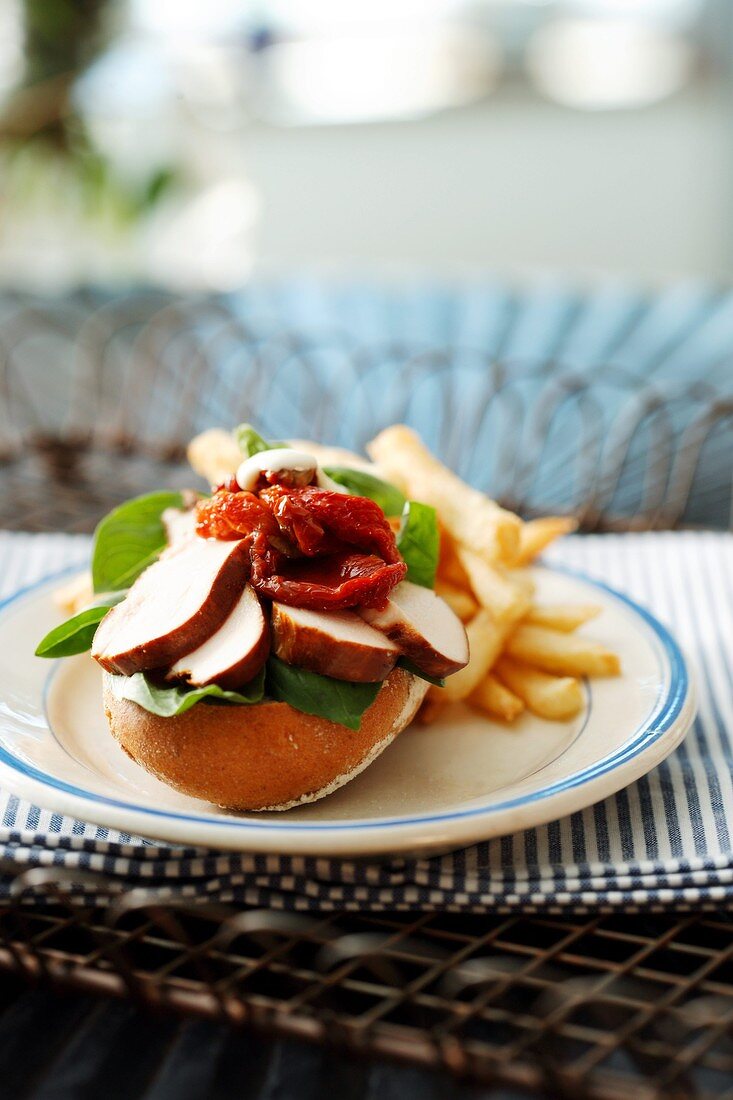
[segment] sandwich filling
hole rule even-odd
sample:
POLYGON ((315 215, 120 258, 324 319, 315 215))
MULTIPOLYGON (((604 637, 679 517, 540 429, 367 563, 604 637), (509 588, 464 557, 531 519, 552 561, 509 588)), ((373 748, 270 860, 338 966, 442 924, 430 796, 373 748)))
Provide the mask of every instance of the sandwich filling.
POLYGON ((93 558, 94 587, 108 593, 43 640, 38 655, 59 657, 91 648, 92 656, 114 679, 116 694, 168 718, 198 705, 247 705, 269 698, 356 729, 392 669, 398 664, 433 683, 467 665, 468 647, 464 627, 449 606, 433 592, 440 538, 434 509, 402 498, 398 489, 363 470, 322 469, 314 456, 283 444, 268 444, 247 425, 234 432, 241 454, 235 470, 206 495, 152 494, 120 506, 97 529, 93 558))

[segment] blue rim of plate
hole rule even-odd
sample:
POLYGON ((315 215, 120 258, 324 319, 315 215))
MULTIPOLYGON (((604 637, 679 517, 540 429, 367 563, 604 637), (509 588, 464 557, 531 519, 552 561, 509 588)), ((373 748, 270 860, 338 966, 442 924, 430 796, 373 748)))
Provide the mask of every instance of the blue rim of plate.
MULTIPOLYGON (((627 596, 601 581, 568 567, 540 563, 542 568, 571 577, 607 593, 645 624, 654 642, 661 673, 668 672, 666 686, 661 687, 650 713, 636 729, 622 747, 579 772, 533 792, 497 803, 442 813, 340 823, 277 822, 270 819, 260 822, 247 818, 184 813, 170 810, 160 810, 141 804, 107 797, 66 782, 38 769, 19 758, 0 745, 0 763, 41 784, 83 800, 157 818, 252 831, 271 830, 303 832, 349 832, 417 825, 429 825, 498 813, 544 800, 576 788, 614 770, 644 752, 677 721, 690 691, 690 680, 682 653, 669 631, 653 614, 627 596)), ((46 577, 0 601, 0 618, 13 605, 28 595, 79 570, 77 565, 46 577)), ((592 703, 592 692, 589 696, 589 708, 592 703)))

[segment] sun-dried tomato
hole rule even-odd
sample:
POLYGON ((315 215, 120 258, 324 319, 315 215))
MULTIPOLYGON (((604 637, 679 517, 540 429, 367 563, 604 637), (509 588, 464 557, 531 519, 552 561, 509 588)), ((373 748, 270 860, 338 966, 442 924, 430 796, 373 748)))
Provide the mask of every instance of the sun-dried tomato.
POLYGON ((379 556, 347 551, 322 557, 287 561, 278 572, 268 573, 268 563, 261 563, 254 554, 251 584, 260 595, 297 607, 326 611, 360 606, 379 607, 383 605, 392 589, 405 577, 406 567, 403 562, 387 564, 379 556))
POLYGON ((290 539, 302 554, 310 557, 333 550, 333 540, 326 535, 323 527, 294 492, 278 485, 273 485, 262 490, 259 498, 269 506, 279 526, 281 533, 290 539))
POLYGON ((258 531, 263 531, 268 535, 277 535, 279 530, 276 520, 268 506, 250 492, 231 492, 223 490, 215 493, 208 499, 200 500, 196 506, 196 530, 198 535, 205 538, 214 538, 226 541, 240 540, 258 531))
POLYGON ((215 486, 213 492, 215 493, 220 492, 237 493, 241 491, 241 488, 237 480, 236 475, 232 474, 227 479, 215 486))
POLYGON ((390 564, 401 560, 393 532, 383 512, 375 502, 365 497, 353 496, 312 486, 282 491, 302 503, 327 532, 348 544, 378 555, 390 564))
POLYGON ((252 585, 260 595, 291 605, 318 610, 333 610, 358 606, 381 607, 394 586, 402 580, 408 571, 397 550, 394 533, 379 507, 370 500, 308 486, 299 488, 273 484, 262 489, 259 496, 249 492, 229 492, 225 487, 197 505, 197 533, 203 537, 249 541, 252 585))

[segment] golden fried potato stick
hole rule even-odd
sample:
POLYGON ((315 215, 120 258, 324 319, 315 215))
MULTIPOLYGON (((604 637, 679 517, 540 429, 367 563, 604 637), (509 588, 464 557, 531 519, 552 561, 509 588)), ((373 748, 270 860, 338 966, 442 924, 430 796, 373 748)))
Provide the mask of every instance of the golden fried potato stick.
POLYGON ((573 677, 560 677, 549 674, 507 657, 500 657, 495 666, 495 672, 500 681, 521 699, 531 711, 540 717, 552 720, 567 720, 578 714, 583 708, 583 693, 579 680, 573 677))
POLYGON ((447 678, 444 688, 430 687, 428 694, 429 698, 436 701, 453 702, 463 699, 470 695, 491 669, 502 649, 506 638, 508 626, 497 623, 489 609, 481 608, 466 625, 470 655, 468 664, 462 669, 447 678))
POLYGON ((77 575, 53 593, 53 600, 56 606, 67 616, 74 616, 89 606, 94 602, 94 592, 91 573, 86 571, 77 575))
POLYGON ((470 487, 432 455, 415 433, 404 425, 395 425, 383 431, 367 445, 367 451, 389 479, 407 484, 410 496, 435 507, 442 523, 456 541, 484 555, 491 562, 513 562, 519 549, 521 522, 517 516, 505 510, 484 494, 470 487))
POLYGON ((526 616, 524 621, 528 624, 550 628, 565 633, 570 633, 597 616, 601 610, 600 605, 584 604, 533 604, 526 616))
POLYGON ((523 617, 530 607, 531 599, 531 590, 520 580, 515 579, 509 571, 505 571, 487 561, 485 557, 463 546, 458 546, 457 551, 458 557, 468 576, 472 591, 480 604, 491 611, 496 621, 501 624, 511 624, 523 617))
POLYGON ((441 717, 448 704, 440 699, 426 697, 417 714, 417 721, 423 725, 429 725, 441 717))
POLYGON ((304 452, 315 457, 320 466, 342 466, 360 469, 368 472, 375 473, 374 467, 365 456, 343 448, 321 444, 313 441, 300 439, 292 439, 287 442, 293 449, 304 452))
POLYGON ((187 458, 192 468, 212 486, 219 484, 234 474, 243 460, 241 451, 233 435, 226 430, 214 428, 203 432, 192 439, 187 448, 187 458))
POLYGON ((535 595, 536 587, 536 583, 531 574, 531 569, 523 567, 505 568, 505 570, 510 576, 513 582, 524 591, 528 599, 531 601, 535 595))
POLYGON ((548 516, 526 522, 522 525, 517 555, 515 565, 525 565, 529 563, 557 538, 577 530, 578 523, 573 517, 548 516))
POLYGON ((565 676, 613 676, 620 674, 620 662, 618 656, 601 645, 577 635, 563 633, 539 626, 520 624, 507 640, 506 652, 518 660, 545 671, 565 676))
POLYGON ((514 720, 524 711, 525 707, 523 700, 507 687, 494 675, 490 673, 469 696, 468 702, 491 715, 509 722, 514 720))
POLYGON ((470 591, 445 581, 438 579, 435 586, 435 591, 451 608, 458 617, 465 622, 472 618, 478 609, 478 604, 470 591))
POLYGON ((447 532, 443 529, 441 533, 440 555, 437 574, 444 581, 456 587, 470 591, 471 586, 468 576, 457 555, 456 548, 447 532))

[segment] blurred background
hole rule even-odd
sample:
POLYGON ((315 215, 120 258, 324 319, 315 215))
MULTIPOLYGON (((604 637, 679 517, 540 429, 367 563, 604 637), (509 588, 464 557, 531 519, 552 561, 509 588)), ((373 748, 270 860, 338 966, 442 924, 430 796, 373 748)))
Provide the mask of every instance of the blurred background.
POLYGON ((4 282, 53 289, 88 280, 151 280, 184 289, 229 289, 259 269, 391 270, 439 269, 441 273, 557 269, 663 278, 693 274, 728 277, 733 265, 733 178, 731 174, 733 9, 726 0, 331 0, 0 0, 0 129, 3 183, 0 213, 0 268, 4 282))
POLYGON ((733 2, 724 0, 201 0, 0 0, 0 464, 0 525, 88 528, 110 494, 129 495, 151 477, 177 478, 186 437, 200 427, 249 418, 274 437, 310 436, 358 447, 389 420, 406 419, 462 474, 527 514, 549 508, 577 511, 586 527, 730 524, 733 459, 733 155, 733 2), (77 511, 80 485, 86 485, 86 512, 77 511), (61 486, 49 506, 48 476, 61 486))

